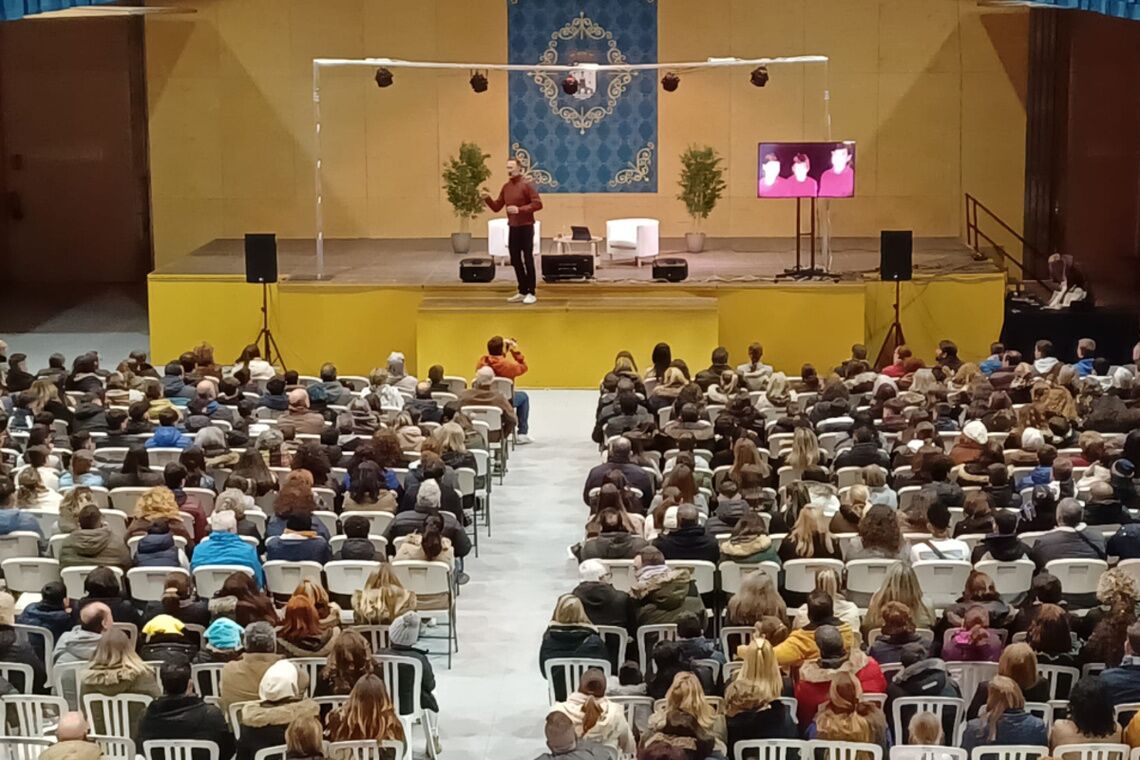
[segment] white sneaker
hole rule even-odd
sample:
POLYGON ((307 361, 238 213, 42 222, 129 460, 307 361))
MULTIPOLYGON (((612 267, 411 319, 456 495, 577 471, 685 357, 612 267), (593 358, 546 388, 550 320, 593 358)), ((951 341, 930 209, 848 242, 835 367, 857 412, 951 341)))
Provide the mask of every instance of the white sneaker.
POLYGON ((521 293, 517 293, 506 300, 509 303, 515 303, 524 302, 526 296, 521 293))
POLYGON ((536 296, 532 294, 527 294, 523 299, 523 303, 529 305, 533 304, 537 302, 536 296))
POLYGON ((533 443, 533 441, 528 435, 524 434, 518 434, 516 442, 519 445, 527 445, 533 443))

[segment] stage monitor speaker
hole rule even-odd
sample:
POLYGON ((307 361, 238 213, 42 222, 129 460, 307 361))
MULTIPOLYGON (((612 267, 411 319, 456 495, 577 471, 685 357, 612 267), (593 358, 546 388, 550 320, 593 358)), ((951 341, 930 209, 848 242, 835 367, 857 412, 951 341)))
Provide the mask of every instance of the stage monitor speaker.
POLYGON ((902 231, 882 230, 881 235, 881 250, 880 273, 882 281, 908 281, 912 279, 913 234, 911 230, 902 231))
POLYGON ((245 234, 245 262, 246 282, 251 283, 276 283, 278 276, 277 247, 275 234, 245 234))
POLYGON ((493 281, 495 277, 495 264, 492 258, 466 258, 461 260, 459 273, 461 281, 468 283, 488 283, 493 281))
POLYGON ((542 276, 544 281, 551 282, 592 279, 594 275, 594 259, 592 255, 586 254, 565 254, 563 255, 545 255, 541 257, 542 276))
POLYGON ((685 259, 677 258, 661 258, 654 261, 652 267, 652 276, 654 280, 664 280, 668 282, 681 282, 687 279, 688 275, 688 264, 685 259))

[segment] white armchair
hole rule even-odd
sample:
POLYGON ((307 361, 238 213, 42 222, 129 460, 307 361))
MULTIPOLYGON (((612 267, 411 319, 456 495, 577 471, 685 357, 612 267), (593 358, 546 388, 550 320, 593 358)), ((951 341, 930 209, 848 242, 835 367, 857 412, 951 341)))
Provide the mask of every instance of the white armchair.
POLYGON ((623 255, 632 253, 637 265, 641 267, 642 261, 656 259, 659 254, 659 220, 644 218, 628 218, 625 219, 608 220, 606 224, 606 251, 611 262, 616 254, 623 255))
MULTIPOLYGON (((488 253, 495 260, 496 264, 509 264, 508 238, 509 234, 508 220, 503 218, 496 218, 488 221, 488 253)), ((540 254, 541 222, 536 220, 534 224, 534 255, 540 254)))

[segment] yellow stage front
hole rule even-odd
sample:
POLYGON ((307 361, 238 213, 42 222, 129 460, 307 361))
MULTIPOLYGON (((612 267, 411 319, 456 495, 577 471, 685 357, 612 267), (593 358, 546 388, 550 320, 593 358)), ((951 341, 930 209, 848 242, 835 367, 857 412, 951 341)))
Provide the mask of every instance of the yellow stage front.
MULTIPOLYGON (((529 307, 504 303, 511 287, 460 285, 425 286, 341 285, 331 282, 283 282, 269 288, 270 325, 289 368, 313 375, 324 361, 333 361, 344 374, 366 374, 370 368, 383 365, 390 351, 403 351, 410 371, 421 377, 432 364, 442 364, 448 374, 470 376, 489 336, 497 334, 518 338, 532 370, 518 383, 523 387, 595 388, 618 350, 630 350, 643 368, 655 343, 665 341, 695 369, 707 366, 712 347, 726 345, 734 362, 744 362, 746 345, 757 340, 765 346, 765 362, 796 375, 804 362, 828 369, 849 355, 852 343, 864 343, 875 354, 892 320, 894 285, 876 282, 781 284, 677 284, 627 285, 594 283, 539 286, 540 303, 529 307)), ((214 345, 219 363, 232 361, 260 330, 261 289, 235 276, 151 275, 149 279, 150 336, 153 359, 164 363, 204 340, 214 345)), ((966 361, 982 359, 1002 329, 1005 276, 997 273, 917 278, 901 286, 902 321, 908 343, 918 355, 931 360, 939 339, 952 338, 966 361)))

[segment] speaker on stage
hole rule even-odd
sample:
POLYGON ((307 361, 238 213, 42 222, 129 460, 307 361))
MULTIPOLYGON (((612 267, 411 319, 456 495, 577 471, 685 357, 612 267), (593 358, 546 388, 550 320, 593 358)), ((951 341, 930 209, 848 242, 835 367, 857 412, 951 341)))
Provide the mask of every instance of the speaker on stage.
POLYGON ((882 230, 881 235, 881 254, 880 269, 881 281, 910 281, 912 277, 913 232, 909 230, 902 231, 882 230))
POLYGON ((460 280, 467 283, 488 283, 493 281, 495 277, 495 264, 493 259, 485 257, 465 258, 460 261, 460 280))
POLYGON ((683 281, 687 279, 689 273, 687 260, 679 258, 660 258, 653 261, 652 269, 652 276, 654 280, 663 280, 674 283, 683 281))
POLYGON ((541 256, 541 269, 543 280, 547 282, 572 281, 580 281, 592 279, 594 275, 594 256, 587 254, 564 254, 560 255, 547 255, 541 256))
POLYGON ((246 282, 251 283, 276 283, 278 276, 277 248, 275 234, 245 234, 245 260, 246 282))

